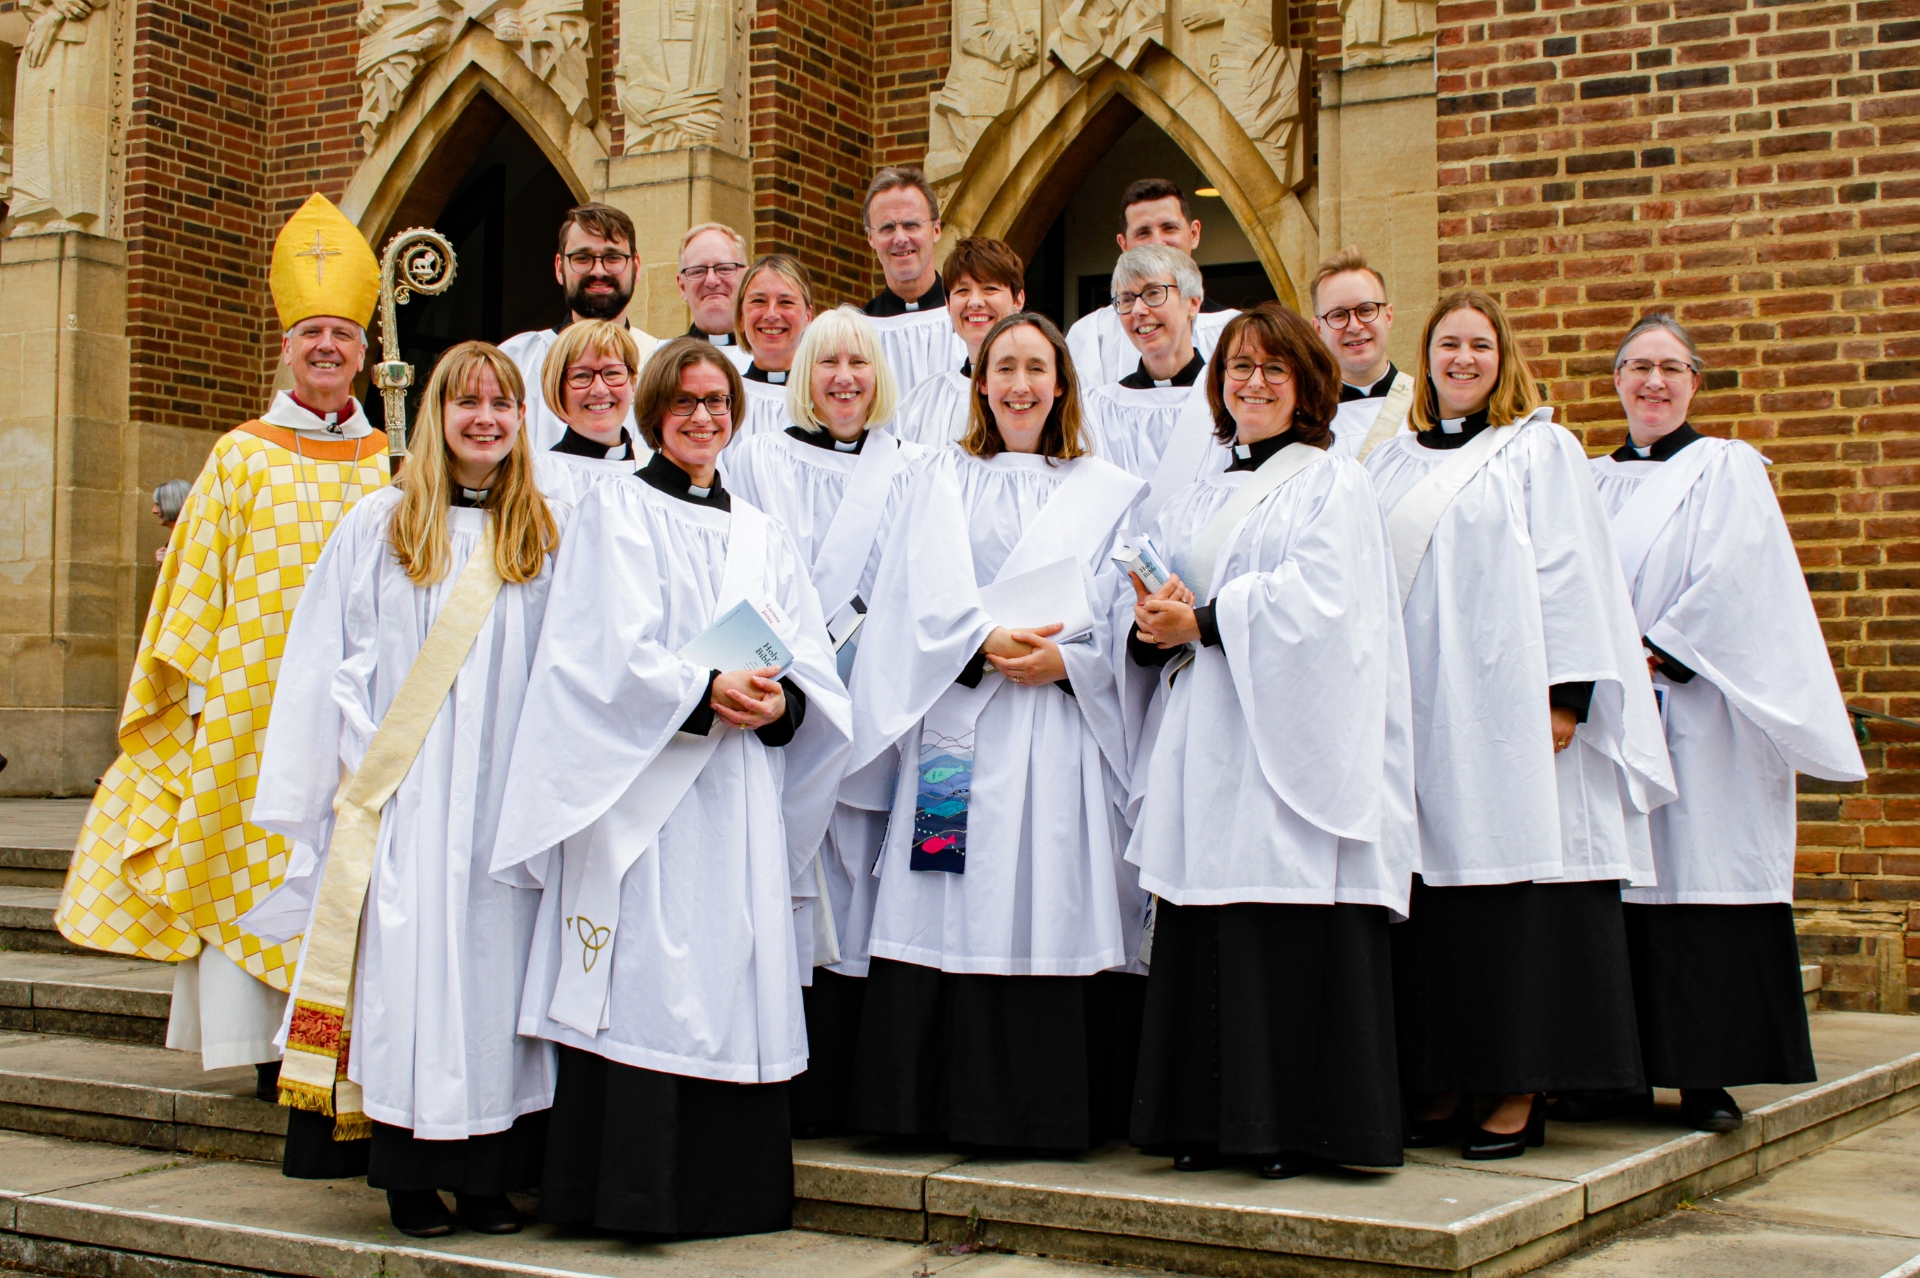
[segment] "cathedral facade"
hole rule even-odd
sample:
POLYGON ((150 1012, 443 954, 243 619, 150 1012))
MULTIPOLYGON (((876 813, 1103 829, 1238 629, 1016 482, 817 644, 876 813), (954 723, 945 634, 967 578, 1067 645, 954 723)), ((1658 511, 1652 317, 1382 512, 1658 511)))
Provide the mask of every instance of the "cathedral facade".
MULTIPOLYGON (((160 481, 196 474, 216 434, 262 411, 279 349, 265 284, 269 246, 289 214, 315 190, 335 201, 377 248, 404 227, 437 226, 460 252, 456 287, 402 315, 401 353, 421 361, 460 337, 499 337, 557 319, 548 243, 561 210, 597 198, 633 215, 644 265, 633 317, 654 334, 687 324, 673 278, 680 234, 703 220, 733 224, 757 250, 795 253, 827 303, 865 299, 880 281, 860 224, 861 194, 879 164, 922 164, 942 198, 946 240, 974 232, 1006 238, 1030 262, 1029 301, 1067 320, 1103 299, 1120 187, 1136 176, 1171 176, 1196 195, 1210 292, 1307 308, 1307 281, 1325 253, 1355 244, 1385 273, 1400 319, 1394 352, 1407 365, 1425 310, 1443 289, 1472 284, 1504 300, 1559 417, 1597 451, 1623 437, 1609 376, 1614 342, 1641 313, 1672 310, 1700 337, 1709 366, 1697 427, 1750 440, 1769 456, 1849 705, 1920 719, 1920 2, 1907 0, 512 0, 0 0, 0 657, 0 794, 86 794, 107 761, 161 538, 147 496, 160 481)), ((1801 893, 1807 946, 1827 963, 1830 1002, 1892 1011, 1920 1005, 1920 730, 1876 725, 1867 784, 1828 794, 1803 779, 1801 893)))

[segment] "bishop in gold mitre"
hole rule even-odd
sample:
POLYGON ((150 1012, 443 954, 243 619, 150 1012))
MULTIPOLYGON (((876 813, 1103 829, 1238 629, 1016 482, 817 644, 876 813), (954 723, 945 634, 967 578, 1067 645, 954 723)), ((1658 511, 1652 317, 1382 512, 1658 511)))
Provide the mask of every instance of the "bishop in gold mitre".
POLYGON ((367 326, 378 298, 379 264, 357 227, 317 192, 294 213, 276 240, 269 279, 283 335, 282 357, 292 388, 276 393, 268 411, 220 436, 189 495, 170 539, 136 659, 118 733, 121 753, 99 782, 55 914, 60 933, 81 946, 177 964, 167 1046, 201 1052, 205 1069, 256 1063, 268 1098, 280 1053, 274 1045, 299 944, 269 945, 246 931, 242 916, 285 878, 290 860, 314 853, 248 821, 287 627, 307 577, 334 526, 361 496, 389 482, 386 437, 371 426, 351 391, 367 355, 367 326))

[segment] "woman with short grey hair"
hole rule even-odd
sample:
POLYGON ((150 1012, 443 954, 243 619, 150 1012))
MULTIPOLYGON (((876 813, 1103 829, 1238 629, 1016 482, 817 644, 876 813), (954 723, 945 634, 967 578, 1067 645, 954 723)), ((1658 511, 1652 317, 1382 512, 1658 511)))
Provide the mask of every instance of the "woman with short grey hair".
POLYGON ((174 526, 177 522, 191 489, 189 481, 176 478, 163 483, 154 490, 152 496, 152 512, 167 534, 167 541, 155 549, 155 564, 163 563, 174 526))

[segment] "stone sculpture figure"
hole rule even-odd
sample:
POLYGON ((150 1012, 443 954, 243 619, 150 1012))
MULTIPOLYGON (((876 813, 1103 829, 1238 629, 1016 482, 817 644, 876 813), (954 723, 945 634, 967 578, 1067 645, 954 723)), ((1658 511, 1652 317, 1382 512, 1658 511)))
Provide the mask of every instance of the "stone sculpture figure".
POLYGON ((1164 28, 1166 8, 1163 0, 1072 0, 1059 14, 1059 25, 1048 44, 1048 51, 1076 76, 1085 77, 1103 57, 1131 70, 1151 42, 1158 39, 1164 28))
POLYGON ((109 164, 112 60, 108 27, 112 17, 105 0, 23 0, 29 27, 16 72, 9 209, 14 235, 68 231, 100 231, 105 221, 109 164))
POLYGON ((955 58, 945 84, 931 102, 931 136, 926 163, 928 177, 935 182, 958 172, 992 120, 1015 107, 1040 77, 1039 5, 1019 6, 1012 0, 957 0, 954 17, 955 58))
POLYGON ((1345 65, 1352 67, 1424 60, 1432 57, 1437 8, 1437 0, 1341 0, 1345 65))
POLYGON ((1226 105, 1283 180, 1295 188, 1307 179, 1307 159, 1304 146, 1301 87, 1309 53, 1304 49, 1275 44, 1270 0, 1226 0, 1218 10, 1222 20, 1219 46, 1209 76, 1226 105))
POLYGON ((621 11, 621 60, 616 75, 621 83, 618 98, 625 120, 625 146, 628 151, 657 152, 707 144, 744 154, 740 122, 743 92, 737 76, 745 64, 732 0, 623 0, 621 11))

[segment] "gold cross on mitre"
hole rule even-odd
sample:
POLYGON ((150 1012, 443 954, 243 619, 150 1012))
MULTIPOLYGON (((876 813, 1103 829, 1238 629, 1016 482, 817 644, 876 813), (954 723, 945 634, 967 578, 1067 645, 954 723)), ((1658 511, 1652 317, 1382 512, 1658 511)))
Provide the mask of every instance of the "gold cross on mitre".
POLYGON ((341 255, 341 250, 326 248, 322 233, 316 229, 311 248, 295 253, 294 255, 314 258, 316 265, 316 283, 324 283, 324 266, 326 257, 341 255))
POLYGON ((359 229, 323 196, 315 192, 300 207, 276 236, 269 273, 269 282, 283 332, 312 315, 344 318, 364 327, 373 317, 379 289, 380 264, 359 229), (315 266, 311 273, 298 262, 310 258, 315 266))

